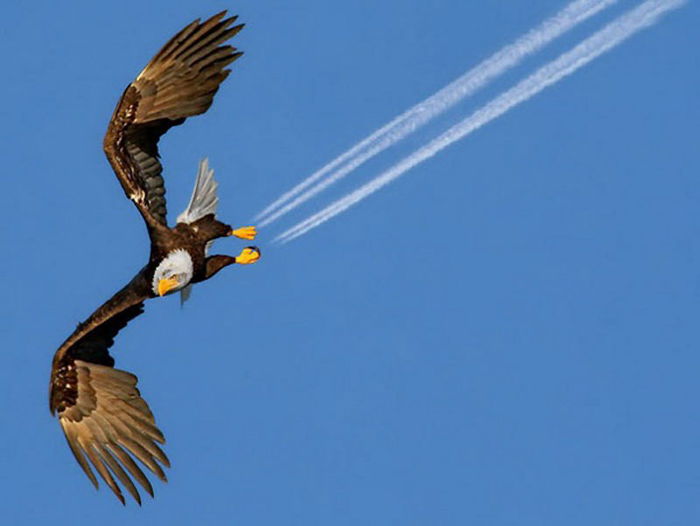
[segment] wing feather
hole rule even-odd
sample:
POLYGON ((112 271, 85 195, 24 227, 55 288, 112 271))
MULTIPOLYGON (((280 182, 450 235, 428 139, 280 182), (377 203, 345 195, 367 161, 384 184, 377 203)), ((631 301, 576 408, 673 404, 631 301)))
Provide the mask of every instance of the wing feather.
POLYGON ((143 472, 125 450, 115 442, 111 442, 106 446, 109 450, 127 469, 133 478, 138 481, 141 486, 145 489, 148 494, 152 497, 154 496, 153 488, 145 474, 143 472))
POLYGON ((98 482, 87 461, 84 451, 79 447, 77 434, 75 428, 69 425, 64 425, 63 428, 67 442, 75 458, 94 486, 98 489, 98 482))
POLYGON ((117 497, 123 505, 125 503, 125 499, 119 487, 114 480, 110 472, 100 458, 98 454, 95 450, 94 445, 86 439, 79 435, 78 438, 79 444, 90 460, 92 464, 106 483, 117 497))
POLYGON ((166 482, 167 478, 161 467, 156 461, 157 460, 161 461, 165 467, 169 467, 169 463, 166 458, 159 458, 155 455, 141 443, 122 434, 118 443, 123 446, 132 454, 152 471, 161 481, 166 482))
MULTIPOLYGON (((96 443, 94 446, 103 462, 108 466, 111 471, 119 480, 122 484, 137 502, 140 506, 141 502, 140 494, 130 478, 119 463, 115 459, 102 443, 96 443)), ((108 442, 104 442, 105 445, 110 443, 108 442)))
POLYGON ((104 141, 105 152, 127 196, 134 201, 150 230, 166 224, 167 213, 164 183, 157 145, 160 137, 172 127, 183 123, 186 118, 203 113, 209 108, 220 85, 230 72, 226 67, 242 55, 234 47, 222 44, 242 30, 243 24, 232 26, 238 17, 224 18, 225 10, 203 22, 196 20, 177 33, 153 58, 124 92, 111 119, 104 141))

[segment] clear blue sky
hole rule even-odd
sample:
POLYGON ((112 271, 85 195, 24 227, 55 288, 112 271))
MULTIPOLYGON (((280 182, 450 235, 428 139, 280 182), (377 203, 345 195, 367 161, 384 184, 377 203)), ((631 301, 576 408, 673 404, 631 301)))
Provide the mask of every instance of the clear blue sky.
MULTIPOLYGON (((0 499, 6 524, 138 524, 695 525, 700 521, 700 323, 700 178, 697 32, 700 12, 696 1, 411 172, 406 177, 320 228, 282 248, 266 244, 275 234, 371 177, 630 6, 627 0, 578 28, 412 138, 381 156, 325 195, 259 235, 264 259, 254 267, 232 268, 197 288, 183 310, 175 296, 147 303, 146 313, 123 331, 112 351, 119 367, 134 372, 167 440, 169 484, 155 483, 156 499, 122 508, 105 487, 96 493, 73 459, 47 406, 48 373, 53 352, 75 326, 131 277, 147 259, 148 242, 141 219, 121 191, 100 149, 107 121, 122 90, 168 38, 193 18, 228 8, 248 24, 236 42, 245 52, 208 113, 170 132, 162 143, 171 218, 186 204, 199 157, 208 156, 220 182, 220 217, 245 225, 263 206, 369 132, 438 89, 563 6, 567 2, 329 1, 125 2, 12 2, 4 7, 2 62, 3 248, 2 365, 0 499)), ((235 255, 245 242, 226 239, 216 251, 235 255)))

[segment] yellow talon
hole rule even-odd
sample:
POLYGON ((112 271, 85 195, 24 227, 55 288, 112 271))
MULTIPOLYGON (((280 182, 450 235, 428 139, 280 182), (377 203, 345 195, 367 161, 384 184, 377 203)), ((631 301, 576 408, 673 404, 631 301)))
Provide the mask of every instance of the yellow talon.
POLYGON ((236 229, 232 230, 229 235, 237 237, 241 239, 254 240, 257 234, 256 228, 253 226, 247 226, 236 229))
POLYGON ((256 262, 260 259, 261 255, 260 250, 256 247, 247 247, 241 251, 240 255, 235 258, 237 264, 252 264, 256 262))

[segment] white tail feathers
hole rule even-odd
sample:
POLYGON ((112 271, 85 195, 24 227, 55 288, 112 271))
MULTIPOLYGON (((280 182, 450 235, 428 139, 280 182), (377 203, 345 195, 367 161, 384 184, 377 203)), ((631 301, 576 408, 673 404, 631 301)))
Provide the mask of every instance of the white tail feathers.
POLYGON ((200 161, 196 180, 191 198, 189 203, 185 210, 177 217, 176 223, 191 223, 209 214, 215 214, 218 203, 217 189, 218 185, 214 178, 214 170, 209 168, 208 159, 205 158, 200 161))
POLYGON ((180 290, 180 303, 181 307, 183 306, 186 301, 190 298, 192 288, 192 284, 191 283, 186 286, 180 290))

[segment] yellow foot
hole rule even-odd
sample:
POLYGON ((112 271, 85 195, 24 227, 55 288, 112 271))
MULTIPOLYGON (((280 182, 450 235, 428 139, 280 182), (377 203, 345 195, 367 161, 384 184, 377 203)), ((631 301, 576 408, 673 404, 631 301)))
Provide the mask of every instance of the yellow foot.
POLYGON ((252 264, 256 262, 260 259, 261 255, 260 250, 256 247, 246 247, 235 259, 236 264, 252 264))
POLYGON ((241 239, 254 240, 257 234, 256 228, 253 226, 247 226, 236 229, 232 230, 229 235, 237 237, 241 239))

